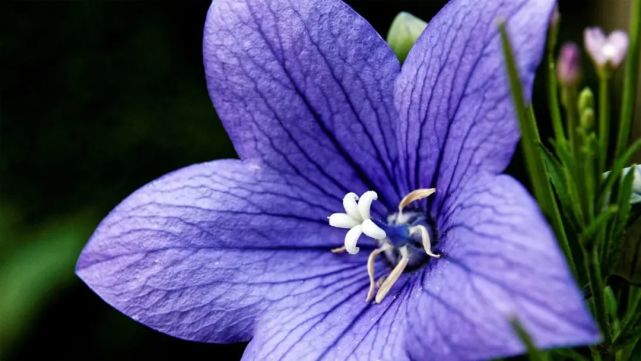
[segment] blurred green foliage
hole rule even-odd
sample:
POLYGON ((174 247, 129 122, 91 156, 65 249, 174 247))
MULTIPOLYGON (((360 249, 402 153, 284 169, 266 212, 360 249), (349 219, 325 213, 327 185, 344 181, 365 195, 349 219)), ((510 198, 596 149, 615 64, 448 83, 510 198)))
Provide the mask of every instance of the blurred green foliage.
MULTIPOLYGON (((4 352, 8 352, 8 346, 25 332, 37 313, 37 309, 47 302, 47 295, 59 288, 68 285, 73 278, 73 274, 68 270, 73 269, 79 248, 89 236, 96 217, 89 212, 74 216, 61 218, 19 233, 4 222, 0 226, 3 237, 3 251, 0 266, 0 287, 3 291, 0 295, 0 360, 4 352)), ((0 215, 4 216, 8 212, 2 211, 0 215)))

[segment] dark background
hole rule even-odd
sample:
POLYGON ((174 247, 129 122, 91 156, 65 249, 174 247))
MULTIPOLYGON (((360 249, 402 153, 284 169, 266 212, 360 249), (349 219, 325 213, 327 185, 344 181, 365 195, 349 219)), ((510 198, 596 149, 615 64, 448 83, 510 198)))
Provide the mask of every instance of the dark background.
MULTIPOLYGON (((138 187, 171 170, 194 163, 213 159, 234 157, 235 153, 208 98, 202 64, 201 46, 203 25, 209 1, 167 2, 16 2, 0 3, 0 360, 25 360, 45 357, 64 360, 81 358, 97 360, 180 359, 237 360, 242 354, 245 345, 210 345, 185 342, 160 334, 132 321, 105 304, 73 275, 75 259, 95 226, 110 209, 138 187)), ((592 1, 560 2, 564 19, 561 38, 580 41, 583 26, 601 23, 609 29, 625 26, 628 1, 592 1)), ((348 2, 384 35, 394 16, 402 9, 428 20, 445 1, 352 0, 348 2)), ((544 102, 536 99, 538 113, 546 130, 544 102)), ((518 155, 509 170, 518 176, 523 174, 518 155)))

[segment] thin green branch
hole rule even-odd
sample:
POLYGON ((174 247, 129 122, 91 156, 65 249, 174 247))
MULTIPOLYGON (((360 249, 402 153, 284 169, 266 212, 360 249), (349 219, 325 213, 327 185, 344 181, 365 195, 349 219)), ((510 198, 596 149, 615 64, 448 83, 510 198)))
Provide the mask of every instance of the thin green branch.
POLYGON ((599 158, 600 172, 606 171, 607 163, 610 132, 610 99, 609 80, 605 75, 600 75, 599 84, 599 128, 598 127, 599 145, 600 156, 599 158))
POLYGON ((640 48, 641 41, 640 37, 641 29, 641 0, 633 0, 629 34, 630 42, 629 54, 626 63, 626 67, 624 79, 624 86, 620 117, 619 130, 617 140, 615 157, 617 157, 624 151, 629 139, 630 133, 630 129, 634 116, 634 112, 639 74, 641 46, 640 48))
POLYGON ((561 96, 562 104, 565 109, 566 113, 568 138, 571 148, 575 151, 577 151, 578 145, 576 130, 579 123, 579 117, 577 105, 577 91, 576 87, 572 86, 561 87, 561 96))
POLYGON ((512 319, 511 324, 512 328, 526 348, 527 353, 529 361, 548 361, 549 359, 548 355, 540 350, 539 350, 531 337, 520 322, 516 319, 512 319))
POLYGON ((607 312, 605 300, 604 289, 605 285, 600 267, 599 256, 595 246, 590 249, 584 249, 584 264, 585 270, 588 276, 590 290, 592 295, 595 315, 604 337, 604 344, 607 349, 612 343, 612 337, 607 312))
POLYGON ((546 79, 547 92, 550 111, 555 138, 558 144, 564 144, 566 140, 565 134, 563 129, 563 125, 558 90, 558 84, 556 76, 556 66, 554 56, 554 50, 556 42, 556 32, 550 31, 548 38, 547 59, 547 65, 548 71, 546 79))

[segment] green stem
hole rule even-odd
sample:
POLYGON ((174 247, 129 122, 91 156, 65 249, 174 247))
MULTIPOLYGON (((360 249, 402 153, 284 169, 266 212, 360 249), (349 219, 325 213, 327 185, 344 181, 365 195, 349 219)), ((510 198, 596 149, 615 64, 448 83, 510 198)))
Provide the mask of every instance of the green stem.
POLYGON ((572 86, 562 87, 561 90, 562 103, 566 111, 567 125, 567 129, 569 142, 573 151, 577 152, 579 147, 576 133, 578 124, 579 124, 579 119, 577 103, 577 91, 576 87, 572 86))
POLYGON ((556 69, 553 51, 553 47, 548 48, 547 61, 548 65, 547 84, 547 92, 553 128, 556 140, 561 145, 566 142, 565 134, 563 129, 561 111, 559 100, 558 88, 558 84, 556 76, 556 69))
POLYGON ((591 211, 594 208, 589 205, 594 202, 588 189, 588 178, 590 178, 591 174, 587 174, 588 170, 588 163, 592 161, 585 150, 586 149, 587 137, 583 131, 580 129, 575 134, 576 147, 574 152, 574 156, 576 161, 576 169, 577 177, 575 178, 576 190, 580 197, 579 200, 582 211, 582 221, 584 225, 589 225, 594 215, 591 211))
POLYGON ((626 66, 624 81, 623 95, 621 109, 619 129, 617 140, 615 157, 617 157, 624 151, 629 139, 631 124, 633 120, 639 73, 640 62, 639 64, 641 50, 640 45, 641 41, 640 37, 641 29, 641 0, 633 0, 629 34, 630 38, 630 46, 626 66))
POLYGON ((634 286, 630 286, 630 289, 628 297, 628 311, 622 322, 625 324, 630 321, 630 319, 639 313, 641 313, 641 288, 634 286))
POLYGON ((513 319, 511 322, 513 329, 522 342, 526 347, 528 355, 528 359, 531 361, 549 361, 547 354, 538 349, 535 343, 522 325, 517 319, 513 319))
POLYGON ((600 152, 599 163, 601 172, 605 172, 607 165, 607 159, 610 131, 610 104, 609 83, 609 79, 603 75, 599 75, 599 129, 598 129, 600 152))
POLYGON ((585 166, 585 177, 584 179, 586 184, 587 194, 589 201, 588 207, 586 211, 590 214, 595 214, 595 205, 597 184, 600 184, 601 174, 597 172, 596 166, 597 164, 595 159, 597 147, 596 135, 592 132, 585 136, 585 148, 587 149, 584 162, 585 166))
POLYGON ((576 276, 576 266, 571 251, 559 209, 549 179, 543 156, 539 149, 541 143, 535 118, 529 114, 523 93, 522 86, 509 38, 504 21, 499 26, 511 92, 522 135, 522 144, 525 155, 526 164, 532 183, 535 195, 544 213, 550 220, 555 231, 560 245, 566 256, 571 269, 576 276))
POLYGON ((611 335, 605 300, 604 289, 604 284, 600 267, 599 256, 595 246, 593 245, 588 249, 584 249, 584 266, 588 277, 590 289, 594 303, 594 312, 604 337, 604 347, 609 347, 612 343, 611 335))

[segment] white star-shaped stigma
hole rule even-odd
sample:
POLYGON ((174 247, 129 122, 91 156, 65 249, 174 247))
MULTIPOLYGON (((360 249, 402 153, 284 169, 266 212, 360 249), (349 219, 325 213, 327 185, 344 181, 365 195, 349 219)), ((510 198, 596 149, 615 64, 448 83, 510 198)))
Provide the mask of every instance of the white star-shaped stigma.
POLYGON ((335 213, 329 216, 329 224, 334 227, 346 229, 349 229, 345 237, 344 248, 349 254, 357 254, 359 251, 357 244, 359 237, 363 234, 376 240, 382 240, 386 238, 386 232, 372 221, 370 213, 372 202, 378 198, 377 193, 373 191, 367 191, 361 195, 360 199, 356 194, 351 192, 345 195, 342 202, 346 213, 335 213))

